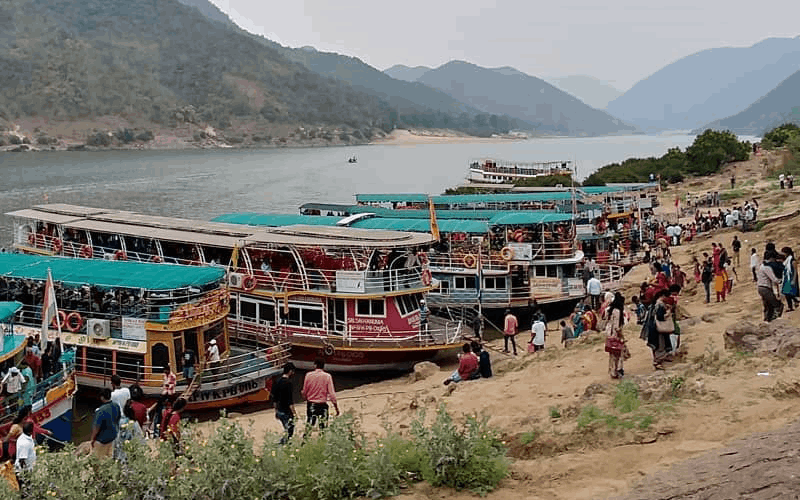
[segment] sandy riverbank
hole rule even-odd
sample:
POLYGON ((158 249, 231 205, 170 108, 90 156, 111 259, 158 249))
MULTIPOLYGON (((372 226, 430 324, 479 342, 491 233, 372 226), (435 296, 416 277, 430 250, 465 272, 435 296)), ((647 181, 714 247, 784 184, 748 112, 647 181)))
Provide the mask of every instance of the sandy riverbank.
POLYGON ((525 140, 528 136, 506 135, 498 135, 490 137, 480 137, 472 136, 451 130, 443 129, 435 129, 431 130, 423 129, 395 129, 384 137, 380 137, 371 141, 370 144, 383 144, 406 145, 429 144, 448 144, 471 143, 505 143, 511 141, 525 140))
MULTIPOLYGON (((654 388, 642 394, 640 413, 653 418, 652 424, 613 428, 600 423, 580 427, 577 416, 589 406, 611 413, 616 383, 609 378, 602 340, 598 333, 566 350, 557 343, 556 322, 550 321, 547 351, 538 355, 523 353, 516 357, 502 354, 500 340, 489 341, 496 375, 492 378, 443 387, 442 382, 453 367, 443 367, 431 378, 413 382, 404 377, 340 392, 341 408, 358 416, 369 433, 380 434, 385 424, 404 432, 422 407, 430 414, 443 402, 454 415, 483 412, 491 416, 490 423, 506 434, 513 462, 511 473, 489 499, 579 499, 602 498, 626 494, 647 474, 662 472, 665 467, 724 446, 751 433, 779 429, 796 420, 800 407, 800 399, 780 393, 780 384, 800 380, 800 360, 741 355, 724 349, 722 334, 729 325, 760 320, 761 304, 750 276, 746 257, 738 269, 739 277, 727 302, 703 305, 701 287, 693 284, 685 290, 680 302, 688 317, 683 323, 682 345, 687 354, 662 372, 654 373, 650 352, 638 335, 638 326, 629 324, 624 331, 633 357, 625 365, 626 378, 654 388), (677 385, 674 399, 670 392, 677 385)), ((735 201, 756 196, 760 199, 762 219, 800 209, 800 192, 778 191, 776 181, 768 179, 760 158, 733 165, 716 177, 690 180, 663 193, 663 206, 669 207, 677 194, 715 189, 727 192, 731 171, 740 179, 740 190, 731 193, 735 201)), ((734 233, 744 241, 743 256, 754 246, 761 252, 768 241, 800 248, 800 219, 794 217, 749 233, 726 229, 673 249, 673 259, 688 271, 691 257, 709 249, 711 241, 722 241, 729 247, 734 233)), ((258 439, 266 430, 277 431, 281 428, 271 411, 238 417, 258 439)), ((468 499, 474 495, 419 485, 400 497, 407 499, 468 499)), ((649 275, 642 265, 625 277, 625 294, 628 298, 649 275)), ((784 315, 793 325, 800 325, 800 311, 784 315)), ((519 336, 523 344, 527 339, 527 331, 519 336)))

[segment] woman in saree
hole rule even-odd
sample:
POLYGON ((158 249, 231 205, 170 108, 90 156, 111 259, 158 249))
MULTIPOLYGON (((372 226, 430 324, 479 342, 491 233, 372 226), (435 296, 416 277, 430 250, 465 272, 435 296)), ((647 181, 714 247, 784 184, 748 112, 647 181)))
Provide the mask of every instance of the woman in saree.
POLYGON ((798 286, 798 280, 797 265, 791 248, 787 247, 782 247, 781 252, 785 257, 783 262, 784 268, 783 277, 781 287, 781 292, 786 299, 787 305, 787 309, 791 311, 800 304, 798 297, 800 293, 798 286))

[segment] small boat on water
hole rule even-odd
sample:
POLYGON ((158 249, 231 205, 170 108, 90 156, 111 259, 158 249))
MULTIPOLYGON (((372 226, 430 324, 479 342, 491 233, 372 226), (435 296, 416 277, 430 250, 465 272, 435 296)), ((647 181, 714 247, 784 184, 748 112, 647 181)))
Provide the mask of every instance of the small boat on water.
POLYGON ((348 163, 352 164, 357 163, 357 159, 356 156, 352 156, 348 158, 348 163))
MULTIPOLYGON (((32 411, 31 415, 34 422, 53 433, 53 438, 61 442, 68 442, 72 439, 73 399, 77 389, 74 368, 74 352, 68 350, 63 352, 59 360, 59 368, 37 383, 31 399, 32 411)), ((28 337, 19 327, 14 318, 23 310, 24 305, 20 301, 0 302, 0 365, 4 374, 12 367, 17 367, 24 355, 28 337)), ((0 398, 0 436, 5 436, 10 428, 19 408, 19 399, 15 396, 7 395, 0 398)))
POLYGON ((22 304, 15 316, 15 332, 29 337, 41 332, 42 304, 48 273, 52 273, 53 287, 59 311, 49 326, 48 337, 53 340, 60 335, 63 345, 75 348, 75 370, 78 384, 88 389, 108 388, 111 375, 118 374, 126 385, 136 383, 141 386, 146 398, 155 399, 161 394, 164 366, 169 365, 178 375, 176 393, 184 393, 190 409, 211 409, 267 401, 269 385, 288 357, 288 347, 275 343, 239 342, 230 338, 226 321, 229 309, 225 270, 220 268, 52 257, 20 254, 0 254, 0 299, 15 300, 22 304), (200 368, 193 379, 185 379, 181 373, 181 356, 188 348, 194 352, 200 368), (215 341, 221 358, 219 363, 209 362, 206 347, 215 341))
POLYGON ((311 368, 316 357, 323 357, 331 371, 410 370, 416 362, 455 356, 462 341, 461 322, 432 317, 423 322, 420 301, 431 288, 430 268, 419 259, 435 241, 430 234, 394 231, 379 231, 316 225, 311 217, 308 224, 285 224, 272 228, 143 215, 130 212, 64 205, 44 205, 7 214, 15 218, 15 249, 26 253, 149 262, 165 262, 196 266, 212 266, 226 274, 230 291, 229 331, 231 338, 242 342, 291 343, 291 359, 301 368, 311 368))

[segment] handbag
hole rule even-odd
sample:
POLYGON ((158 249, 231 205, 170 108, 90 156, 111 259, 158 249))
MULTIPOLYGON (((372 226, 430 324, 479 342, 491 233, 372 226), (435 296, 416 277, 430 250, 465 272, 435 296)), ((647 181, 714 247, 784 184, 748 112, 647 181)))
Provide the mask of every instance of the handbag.
POLYGON ((664 320, 659 320, 656 314, 655 320, 656 328, 657 332, 662 333, 674 333, 675 328, 673 318, 671 314, 664 313, 664 320))
POLYGON ((622 352, 625 346, 621 339, 617 337, 612 337, 610 336, 606 338, 605 345, 605 352, 616 355, 620 355, 622 352))

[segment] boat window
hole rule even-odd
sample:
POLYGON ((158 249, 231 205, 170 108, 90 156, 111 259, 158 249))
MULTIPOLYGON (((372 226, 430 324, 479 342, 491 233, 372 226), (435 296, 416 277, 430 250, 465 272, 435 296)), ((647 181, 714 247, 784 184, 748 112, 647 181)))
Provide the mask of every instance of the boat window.
POLYGON ((321 305, 303 304, 291 304, 290 302, 289 307, 288 315, 284 315, 281 309, 281 323, 291 326, 297 326, 309 328, 322 328, 323 324, 323 311, 321 305))
POLYGON ((395 297, 396 306, 401 316, 405 316, 411 314, 419 309, 418 294, 410 294, 408 295, 403 295, 395 297))
POLYGON ((127 258, 130 260, 149 261, 152 255, 157 255, 158 253, 155 243, 152 239, 129 236, 124 236, 127 258))
POLYGON ((130 353, 121 351, 117 351, 115 372, 122 378, 128 380, 134 380, 138 381, 143 375, 144 358, 143 354, 130 353))
POLYGON ((473 276, 456 276, 454 282, 454 288, 457 289, 472 289, 472 290, 476 289, 476 278, 473 276))
POLYGON ((86 347, 86 372, 110 377, 113 373, 112 358, 112 351, 105 349, 86 347))
POLYGON ((120 238, 117 234, 112 234, 96 232, 89 232, 92 240, 92 245, 95 249, 95 251, 102 249, 106 253, 111 253, 115 250, 121 249, 121 243, 120 238))
POLYGON ((546 276, 546 268, 547 266, 538 265, 534 267, 534 276, 538 277, 542 277, 546 276))
POLYGON ((545 266, 547 274, 547 277, 558 277, 558 266, 545 266))
POLYGON ((484 289, 506 289, 506 282, 505 277, 488 277, 484 279, 484 289))
POLYGON ((202 249, 205 262, 217 265, 226 266, 230 263, 232 254, 232 249, 220 248, 219 247, 203 246, 202 249))
POLYGON ((445 280, 441 280, 438 287, 431 290, 428 294, 445 295, 450 295, 450 282, 445 280))
POLYGON ((151 348, 151 361, 152 371, 154 375, 163 373, 163 367, 170 364, 169 348, 164 343, 154 343, 151 348))
POLYGON ((239 307, 240 307, 240 319, 244 321, 255 322, 257 321, 257 304, 254 302, 245 299, 241 299, 239 307))
POLYGON ((232 294, 229 302, 230 306, 230 310, 228 316, 229 318, 234 319, 238 319, 237 314, 238 316, 238 296, 232 294))
POLYGON ((385 317, 385 303, 383 299, 378 299, 370 300, 364 299, 356 301, 356 314, 360 316, 378 316, 385 317))
POLYGON ((259 323, 264 324, 274 324, 275 320, 275 308, 274 303, 269 303, 259 302, 259 323))
POLYGON ((184 330, 184 344, 186 349, 191 349, 193 352, 198 353, 197 335, 197 331, 194 329, 184 330))

